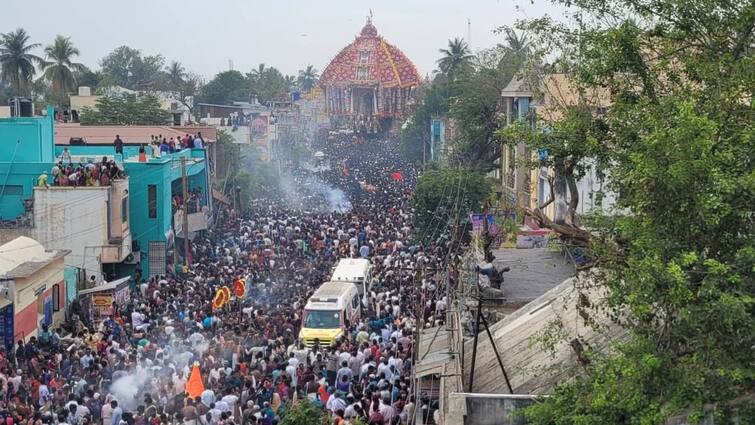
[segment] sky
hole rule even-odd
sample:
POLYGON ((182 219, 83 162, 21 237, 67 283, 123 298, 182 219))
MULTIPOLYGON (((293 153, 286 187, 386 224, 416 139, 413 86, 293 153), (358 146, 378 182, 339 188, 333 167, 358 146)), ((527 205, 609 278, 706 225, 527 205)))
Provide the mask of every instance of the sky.
POLYGON ((78 61, 96 70, 99 60, 116 47, 126 45, 139 49, 144 55, 162 54, 168 62, 175 60, 207 79, 230 68, 246 73, 260 63, 276 67, 286 74, 295 74, 309 64, 322 71, 331 59, 358 34, 371 10, 374 24, 385 39, 400 48, 416 65, 421 75, 430 74, 435 68, 435 62, 451 37, 468 38, 467 20, 471 21, 471 45, 474 50, 492 46, 503 39, 492 31, 503 25, 512 25, 518 20, 549 15, 558 19, 564 15, 564 9, 544 0, 275 0, 269 1, 247 0, 130 0, 126 1, 104 0, 3 0, 0 15, 0 34, 23 27, 34 41, 47 46, 58 33, 70 37, 81 53, 78 61))

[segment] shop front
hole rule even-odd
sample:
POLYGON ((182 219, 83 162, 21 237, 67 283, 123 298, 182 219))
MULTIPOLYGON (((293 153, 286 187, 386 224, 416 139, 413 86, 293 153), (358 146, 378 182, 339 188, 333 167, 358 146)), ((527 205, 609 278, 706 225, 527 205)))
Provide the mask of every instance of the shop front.
POLYGON ((129 282, 132 276, 127 276, 90 289, 83 290, 79 292, 79 300, 84 314, 88 316, 90 321, 94 324, 99 324, 111 314, 111 307, 114 302, 119 306, 126 306, 130 301, 130 291, 129 282))

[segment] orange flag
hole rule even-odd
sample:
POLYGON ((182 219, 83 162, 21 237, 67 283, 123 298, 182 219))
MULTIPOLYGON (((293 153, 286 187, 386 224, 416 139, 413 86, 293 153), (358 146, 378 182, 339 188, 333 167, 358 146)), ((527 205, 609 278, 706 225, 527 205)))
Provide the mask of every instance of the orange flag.
POLYGON ((195 363, 189 378, 186 384, 185 391, 190 398, 200 397, 205 388, 202 381, 201 372, 198 363, 195 363))

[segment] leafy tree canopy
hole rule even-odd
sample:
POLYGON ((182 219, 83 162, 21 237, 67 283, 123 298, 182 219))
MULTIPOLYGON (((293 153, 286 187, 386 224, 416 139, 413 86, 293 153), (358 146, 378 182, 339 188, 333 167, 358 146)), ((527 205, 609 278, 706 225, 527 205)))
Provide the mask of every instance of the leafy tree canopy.
POLYGON ((755 135, 752 107, 755 55, 755 10, 750 2, 692 2, 672 0, 579 0, 567 2, 584 13, 580 30, 543 18, 522 25, 536 37, 544 51, 561 55, 551 66, 555 70, 570 72, 581 89, 607 88, 612 105, 600 119, 605 128, 596 139, 586 125, 595 121, 574 113, 555 126, 555 135, 525 136, 535 144, 552 149, 552 161, 592 154, 604 157, 612 191, 616 194, 620 215, 596 221, 591 245, 598 267, 592 271, 592 279, 607 290, 605 303, 595 307, 607 311, 628 331, 627 340, 605 354, 587 350, 591 363, 577 379, 559 386, 552 396, 526 410, 530 424, 657 424, 672 414, 689 413, 692 420, 700 420, 706 403, 718 404, 718 415, 725 415, 732 400, 752 394, 755 384, 751 347, 755 346, 755 243, 752 207, 755 203, 753 159, 755 135))
POLYGON ((102 82, 109 86, 116 85, 130 89, 142 91, 160 89, 164 76, 162 70, 165 64, 165 58, 161 55, 143 56, 140 50, 125 46, 120 46, 103 58, 100 62, 103 74, 108 78, 102 82))
POLYGON ((447 85, 425 83, 418 88, 417 102, 412 105, 409 118, 402 127, 400 133, 400 142, 402 151, 405 157, 413 161, 418 162, 429 159, 430 125, 432 117, 437 116, 443 117, 448 111, 448 104, 449 90, 447 85))
POLYGON ((202 102, 219 104, 225 104, 234 101, 248 101, 249 97, 249 89, 247 80, 239 71, 226 71, 218 74, 201 89, 201 98, 202 102))
POLYGON ((274 100, 278 100, 286 95, 293 86, 296 78, 285 76, 277 69, 273 67, 269 67, 264 64, 260 64, 257 68, 246 74, 250 89, 257 97, 260 103, 263 103, 274 100))
POLYGON ((464 222, 470 213, 481 211, 482 204, 491 191, 491 186, 484 173, 470 169, 458 168, 444 168, 425 172, 418 180, 412 199, 416 229, 415 236, 419 241, 428 242, 436 240, 450 226, 458 219, 458 223, 464 222))
POLYGON ((162 109, 159 99, 151 94, 138 95, 132 94, 123 94, 125 95, 103 96, 96 101, 96 109, 83 108, 80 117, 81 125, 164 125, 170 122, 170 113, 162 109))

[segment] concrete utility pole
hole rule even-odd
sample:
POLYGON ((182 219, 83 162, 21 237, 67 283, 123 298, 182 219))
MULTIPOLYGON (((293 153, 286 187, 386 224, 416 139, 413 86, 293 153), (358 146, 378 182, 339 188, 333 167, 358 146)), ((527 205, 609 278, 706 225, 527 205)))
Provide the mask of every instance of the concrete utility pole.
POLYGON ((183 199, 183 221, 184 243, 184 263, 186 267, 190 267, 189 240, 188 217, 188 181, 186 169, 186 157, 181 157, 183 199))

